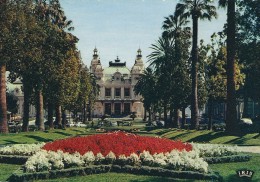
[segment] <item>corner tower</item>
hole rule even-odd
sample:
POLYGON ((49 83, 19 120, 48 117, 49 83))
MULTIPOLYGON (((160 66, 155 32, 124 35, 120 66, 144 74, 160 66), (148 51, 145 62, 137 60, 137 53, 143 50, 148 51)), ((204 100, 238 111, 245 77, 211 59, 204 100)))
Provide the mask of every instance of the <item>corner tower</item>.
POLYGON ((98 53, 98 51, 96 47, 93 51, 94 52, 93 54, 93 58, 91 62, 90 71, 92 73, 98 78, 102 78, 103 76, 103 70, 100 60, 98 53))

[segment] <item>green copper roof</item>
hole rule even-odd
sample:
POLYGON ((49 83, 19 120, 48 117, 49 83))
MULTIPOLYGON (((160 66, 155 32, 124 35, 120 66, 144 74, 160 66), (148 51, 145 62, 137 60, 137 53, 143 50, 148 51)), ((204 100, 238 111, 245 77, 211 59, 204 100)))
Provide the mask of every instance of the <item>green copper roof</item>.
POLYGON ((117 67, 108 67, 104 69, 103 73, 105 77, 111 76, 116 72, 120 72, 122 74, 130 74, 130 70, 126 67, 121 67, 115 66, 117 67))

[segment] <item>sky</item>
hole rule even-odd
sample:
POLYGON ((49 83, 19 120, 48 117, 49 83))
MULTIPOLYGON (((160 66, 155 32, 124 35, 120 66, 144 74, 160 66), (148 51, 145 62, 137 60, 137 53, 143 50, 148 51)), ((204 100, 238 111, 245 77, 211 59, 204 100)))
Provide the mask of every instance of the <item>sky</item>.
MULTIPOLYGON (((131 68, 134 63, 138 49, 142 49, 143 60, 147 66, 147 56, 152 52, 151 48, 151 44, 155 43, 161 35, 163 30, 161 28, 164 18, 174 13, 174 9, 179 0, 60 0, 61 5, 68 19, 72 20, 75 29, 72 33, 78 37, 79 41, 77 45, 81 53, 82 61, 89 67, 92 59, 94 47, 97 47, 103 68, 108 66, 109 61, 114 61, 118 56, 121 62, 127 62, 127 67, 131 68)), ((218 18, 211 21, 199 21, 199 40, 204 39, 207 44, 210 40, 210 36, 215 32, 221 31, 226 20, 226 10, 222 9, 218 9, 218 18)))

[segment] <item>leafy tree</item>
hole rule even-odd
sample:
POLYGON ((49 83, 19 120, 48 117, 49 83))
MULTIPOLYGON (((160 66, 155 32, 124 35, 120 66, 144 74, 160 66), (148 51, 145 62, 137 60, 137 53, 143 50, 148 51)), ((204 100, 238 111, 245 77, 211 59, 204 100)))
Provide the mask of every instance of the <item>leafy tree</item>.
POLYGON ((9 112, 10 110, 11 114, 16 114, 18 111, 18 104, 17 106, 18 99, 14 94, 10 92, 6 92, 7 104, 7 108, 9 112))
MULTIPOLYGON (((62 125, 62 121, 60 117, 63 109, 63 111, 67 108, 76 100, 78 94, 79 88, 79 74, 80 64, 79 53, 75 46, 76 41, 77 43, 77 38, 71 35, 61 31, 61 32, 54 30, 53 35, 48 37, 49 41, 52 41, 53 44, 49 44, 49 51, 48 58, 45 62, 44 67, 46 77, 44 78, 45 82, 43 90, 43 93, 46 99, 48 107, 48 122, 51 128, 53 127, 52 120, 53 111, 55 106, 59 113, 57 113, 58 117, 57 122, 60 128, 62 125), (56 52, 51 51, 54 43, 56 48, 56 52), (62 106, 62 110, 60 110, 60 106, 62 106)), ((65 125, 65 121, 63 121, 63 125, 65 125)))
POLYGON ((249 98, 256 102, 260 100, 259 91, 258 93, 260 82, 260 72, 259 68, 260 68, 259 64, 260 54, 259 55, 260 45, 259 41, 260 39, 260 34, 259 29, 260 27, 259 22, 260 18, 259 9, 259 4, 258 0, 252 0, 248 1, 242 0, 237 0, 237 8, 238 10, 236 14, 237 16, 237 29, 238 55, 240 60, 245 66, 243 71, 246 75, 245 85, 241 91, 243 94, 244 102, 244 106, 243 117, 249 117, 248 110, 248 100, 249 98))
POLYGON ((21 37, 16 35, 18 31, 19 33, 20 29, 20 27, 16 25, 23 20, 20 17, 21 11, 19 8, 19 1, 0 0, 0 20, 1 18, 0 25, 0 58, 1 56, 0 65, 0 133, 8 133, 7 118, 6 94, 6 75, 5 77, 6 70, 6 66, 12 59, 16 59, 17 53, 17 42, 21 42, 21 37))
POLYGON ((198 128, 199 123, 198 116, 198 79, 197 75, 198 71, 198 20, 201 19, 206 19, 211 20, 212 18, 217 16, 216 12, 216 8, 211 4, 214 3, 210 0, 181 0, 182 3, 178 3, 176 8, 179 12, 183 12, 183 16, 187 17, 185 18, 191 17, 193 26, 192 27, 192 50, 191 54, 192 62, 192 69, 191 73, 192 81, 192 95, 191 99, 192 103, 191 106, 191 110, 192 128, 198 128))
POLYGON ((86 116, 87 104, 89 101, 89 96, 91 92, 92 87, 90 77, 91 76, 89 72, 89 71, 86 66, 82 65, 81 66, 79 74, 79 92, 76 99, 75 100, 70 106, 74 112, 74 113, 81 112, 83 108, 83 122, 86 122, 86 116))
MULTIPOLYGON (((226 101, 227 80, 226 76, 227 68, 227 64, 226 60, 227 58, 227 54, 226 45, 223 39, 225 38, 224 34, 220 32, 219 34, 214 33, 211 37, 211 44, 206 46, 202 46, 206 53, 208 50, 209 55, 207 56, 206 63, 206 83, 208 94, 208 110, 209 124, 207 128, 212 129, 212 110, 215 103, 220 102, 220 103, 226 101)), ((242 68, 243 70, 243 65, 239 63, 238 59, 237 58, 235 61, 235 76, 236 90, 237 90, 243 85, 244 81, 244 75, 241 71, 242 68)))

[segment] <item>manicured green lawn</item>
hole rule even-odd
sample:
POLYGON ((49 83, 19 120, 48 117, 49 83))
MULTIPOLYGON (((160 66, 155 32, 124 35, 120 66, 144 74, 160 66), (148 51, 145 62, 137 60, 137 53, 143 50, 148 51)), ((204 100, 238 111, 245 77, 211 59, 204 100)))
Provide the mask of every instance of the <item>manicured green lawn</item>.
MULTIPOLYGON (((216 132, 205 130, 200 131, 190 130, 166 129, 146 128, 138 123, 138 125, 129 126, 109 127, 104 127, 107 131, 120 130, 130 131, 134 128, 139 129, 135 133, 142 135, 157 136, 168 138, 174 140, 181 140, 185 142, 211 143, 218 144, 228 144, 247 145, 251 145, 260 146, 260 137, 258 133, 249 134, 238 136, 228 135, 224 132, 216 132)), ((12 144, 21 143, 26 143, 47 142, 68 137, 87 135, 98 133, 95 129, 91 128, 80 128, 72 127, 65 130, 60 129, 50 130, 43 132, 39 131, 23 133, 13 133, 5 135, 0 133, 0 145, 12 144)))
POLYGON ((50 130, 42 132, 43 131, 27 132, 24 133, 24 132, 16 134, 16 133, 5 134, 1 134, 0 137, 0 145, 10 144, 25 143, 26 143, 47 142, 68 137, 71 137, 81 135, 85 135, 90 134, 89 129, 81 128, 76 128, 72 127, 74 128, 69 128, 65 130, 60 129, 50 130))
POLYGON ((1 182, 3 181, 7 181, 7 180, 12 173, 20 167, 20 165, 5 164, 1 163, 0 164, 0 180, 1 182))
POLYGON ((208 143, 219 144, 226 144, 247 145, 251 145, 260 146, 260 137, 258 133, 247 134, 239 136, 229 135, 227 133, 223 132, 217 132, 205 130, 198 131, 194 130, 189 130, 169 129, 154 129, 149 132, 166 138, 167 138, 175 140, 180 140, 186 142, 208 143))
POLYGON ((241 162, 222 164, 214 164, 210 165, 211 169, 214 171, 219 172, 219 173, 224 179, 224 181, 235 182, 246 181, 244 180, 243 180, 236 175, 236 171, 241 169, 245 169, 252 170, 255 172, 251 181, 258 182, 260 181, 260 154, 250 154, 252 157, 250 161, 246 162, 241 162))

